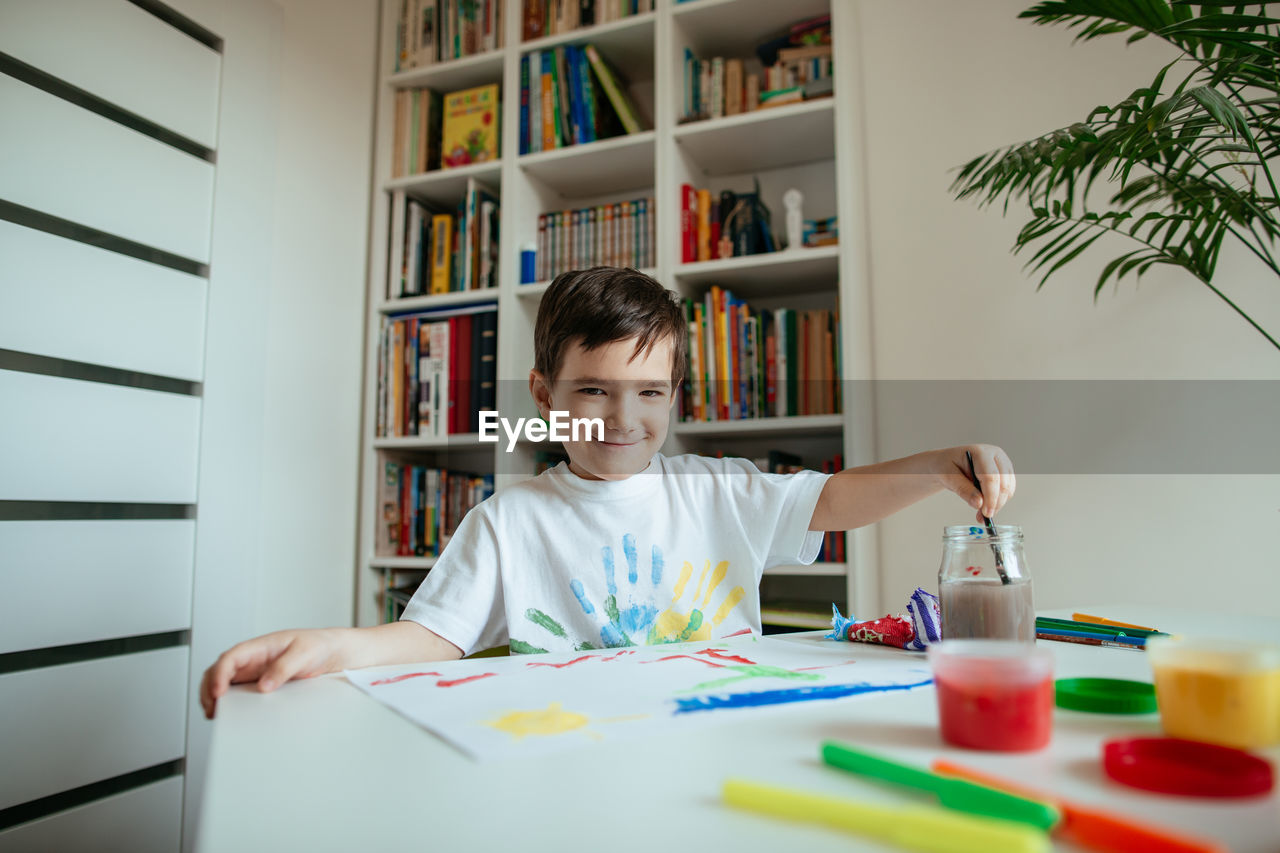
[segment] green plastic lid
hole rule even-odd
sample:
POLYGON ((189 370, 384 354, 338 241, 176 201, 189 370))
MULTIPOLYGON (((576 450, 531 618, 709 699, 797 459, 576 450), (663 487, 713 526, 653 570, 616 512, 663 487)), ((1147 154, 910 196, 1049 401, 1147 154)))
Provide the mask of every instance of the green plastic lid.
POLYGON ((1056 703, 1058 707, 1087 712, 1118 714, 1133 714, 1150 713, 1158 710, 1154 686, 1149 683, 1125 680, 1100 678, 1059 679, 1056 683, 1056 703))

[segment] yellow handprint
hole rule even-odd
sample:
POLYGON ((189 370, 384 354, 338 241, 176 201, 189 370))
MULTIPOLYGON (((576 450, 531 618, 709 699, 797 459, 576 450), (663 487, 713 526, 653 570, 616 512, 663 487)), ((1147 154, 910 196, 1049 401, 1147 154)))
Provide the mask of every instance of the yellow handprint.
POLYGON ((712 595, 727 575, 729 565, 727 561, 720 561, 712 571, 711 561, 707 560, 694 591, 688 610, 681 609, 680 604, 693 573, 693 566, 688 562, 684 563, 677 583, 674 588, 671 607, 659 614, 647 638, 648 644, 707 640, 711 638, 712 630, 722 622, 745 595, 745 590, 739 585, 730 590, 709 621, 705 620, 703 611, 707 607, 712 595), (704 583, 707 589, 703 595, 704 583))

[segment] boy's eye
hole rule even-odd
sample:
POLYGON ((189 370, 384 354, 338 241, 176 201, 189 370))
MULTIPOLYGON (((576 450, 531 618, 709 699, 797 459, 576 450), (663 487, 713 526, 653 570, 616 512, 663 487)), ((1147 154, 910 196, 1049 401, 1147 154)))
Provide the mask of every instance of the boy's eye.
POLYGON ((603 389, 592 387, 588 387, 579 389, 579 393, 591 396, 596 396, 604 394, 603 389))
POLYGON ((663 396, 664 392, 658 389, 646 389, 641 392, 642 396, 657 397, 663 396))

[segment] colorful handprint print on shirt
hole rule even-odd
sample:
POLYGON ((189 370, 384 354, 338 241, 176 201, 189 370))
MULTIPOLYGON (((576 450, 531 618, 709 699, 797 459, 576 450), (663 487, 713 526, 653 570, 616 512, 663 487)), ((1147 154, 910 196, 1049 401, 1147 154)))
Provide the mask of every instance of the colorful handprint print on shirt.
MULTIPOLYGON (((626 569, 626 582, 620 594, 614 550, 609 545, 601 548, 601 563, 607 596, 599 609, 590 598, 581 580, 573 577, 568 585, 584 615, 595 616, 598 611, 604 620, 600 628, 599 643, 604 647, 691 641, 710 639, 714 628, 724 621, 746 594, 741 586, 734 586, 719 600, 713 615, 708 619, 705 612, 728 573, 729 563, 721 560, 713 569, 710 559, 706 561, 689 602, 683 602, 695 569, 690 562, 684 562, 667 609, 660 612, 655 602, 660 593, 665 566, 662 550, 656 545, 650 549, 648 570, 643 573, 634 535, 625 533, 622 540, 622 554, 626 569)), ((573 643, 575 649, 597 648, 591 641, 571 639, 560 622, 538 608, 530 608, 524 613, 527 621, 556 637, 573 643)), ((533 643, 512 638, 512 652, 525 653, 547 651, 533 643)))

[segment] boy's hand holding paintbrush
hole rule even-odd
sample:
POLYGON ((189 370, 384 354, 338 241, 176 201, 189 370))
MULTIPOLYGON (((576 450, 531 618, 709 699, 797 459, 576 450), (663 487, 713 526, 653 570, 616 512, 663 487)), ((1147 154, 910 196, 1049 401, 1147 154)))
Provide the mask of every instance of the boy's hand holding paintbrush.
POLYGON ((1015 492, 1016 480, 1011 459, 1000 447, 984 444, 974 444, 928 451, 902 458, 845 470, 831 477, 824 489, 809 529, 816 530, 839 530, 852 529, 876 522, 943 489, 953 492, 975 509, 978 523, 996 514, 1015 492), (982 489, 974 487, 966 453, 972 456, 974 473, 982 489))

